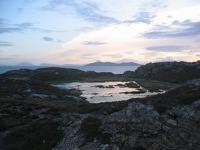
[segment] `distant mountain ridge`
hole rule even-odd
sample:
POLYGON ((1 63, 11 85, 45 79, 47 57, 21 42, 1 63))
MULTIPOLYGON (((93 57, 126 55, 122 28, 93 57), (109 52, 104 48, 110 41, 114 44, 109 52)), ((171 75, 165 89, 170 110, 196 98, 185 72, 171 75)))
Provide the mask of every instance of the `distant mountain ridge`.
POLYGON ((106 62, 99 62, 101 61, 97 62, 91 63, 84 65, 87 66, 139 66, 141 65, 133 62, 129 62, 125 63, 124 61, 124 63, 120 63, 106 62))
POLYGON ((22 62, 24 63, 20 63, 15 66, 36 66, 34 64, 27 62, 22 62))
MULTIPOLYGON (((91 63, 84 65, 85 66, 140 66, 142 65, 137 63, 131 62, 115 63, 113 62, 104 62, 99 61, 91 63)), ((31 63, 27 62, 22 62, 24 63, 21 63, 14 66, 33 66, 48 67, 58 67, 73 66, 81 66, 83 65, 69 64, 54 64, 46 63, 42 63, 39 65, 35 65, 31 63)))

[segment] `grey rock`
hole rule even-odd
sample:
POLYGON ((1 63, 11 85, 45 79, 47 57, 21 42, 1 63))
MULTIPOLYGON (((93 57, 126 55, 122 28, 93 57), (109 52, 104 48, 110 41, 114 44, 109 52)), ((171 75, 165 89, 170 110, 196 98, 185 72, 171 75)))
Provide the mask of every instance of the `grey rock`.
POLYGON ((163 125, 162 128, 165 132, 169 132, 170 129, 171 128, 165 125, 163 125))
POLYGON ((79 97, 74 96, 70 95, 65 95, 65 98, 69 98, 74 100, 78 102, 89 103, 89 102, 79 97))
POLYGON ((32 91, 29 87, 28 89, 23 92, 27 93, 31 93, 32 91))
POLYGON ((67 126, 73 123, 76 123, 80 121, 81 120, 81 116, 78 114, 66 114, 62 117, 62 121, 61 122, 63 126, 67 126))
POLYGON ((55 150, 76 149, 84 150, 86 149, 103 150, 107 150, 134 149, 140 149, 153 150, 158 149, 169 150, 174 149, 181 150, 200 149, 199 138, 200 140, 200 129, 199 125, 200 119, 200 101, 197 101, 189 105, 185 105, 174 107, 162 114, 160 114, 156 111, 149 104, 145 105, 140 103, 133 102, 128 104, 128 106, 123 109, 119 111, 106 116, 94 114, 68 114, 63 116, 60 120, 63 129, 65 133, 65 137, 55 148, 55 150), (86 117, 91 116, 102 120, 102 124, 100 128, 101 136, 103 132, 109 135, 110 142, 105 144, 106 143, 101 143, 101 138, 106 138, 100 136, 95 140, 87 142, 79 131, 82 122, 86 117))
POLYGON ((40 99, 48 98, 48 95, 42 94, 37 94, 33 93, 32 92, 31 97, 36 98, 42 98, 40 99))
POLYGON ((168 121, 167 119, 166 125, 171 126, 176 126, 177 124, 176 120, 170 119, 168 121))
POLYGON ((30 97, 43 99, 48 98, 53 100, 57 100, 58 99, 57 96, 53 95, 39 94, 32 93, 31 95, 32 96, 30 97))

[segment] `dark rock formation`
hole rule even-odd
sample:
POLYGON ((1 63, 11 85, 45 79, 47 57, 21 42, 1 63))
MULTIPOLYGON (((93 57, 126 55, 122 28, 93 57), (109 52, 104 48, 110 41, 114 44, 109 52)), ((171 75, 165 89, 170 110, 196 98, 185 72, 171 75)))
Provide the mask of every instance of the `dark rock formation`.
MULTIPOLYGON (((143 66, 141 66, 135 70, 135 73, 133 73, 133 76, 148 79, 152 79, 169 82, 178 83, 182 83, 193 79, 200 78, 200 61, 196 61, 198 62, 191 62, 193 63, 185 62, 167 62, 153 63, 149 63, 143 66)), ((126 74, 128 74, 127 72, 126 74)))

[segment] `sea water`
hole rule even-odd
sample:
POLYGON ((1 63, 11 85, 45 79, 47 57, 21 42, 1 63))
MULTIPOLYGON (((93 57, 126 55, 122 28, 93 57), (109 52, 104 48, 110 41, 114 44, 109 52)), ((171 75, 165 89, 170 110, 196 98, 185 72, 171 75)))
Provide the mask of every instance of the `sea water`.
POLYGON ((124 86, 123 85, 129 82, 74 82, 70 83, 65 83, 54 85, 53 86, 64 89, 78 89, 82 91, 82 95, 81 96, 85 97, 88 102, 92 103, 111 102, 116 101, 120 101, 127 100, 133 98, 142 98, 151 95, 156 95, 156 94, 164 92, 165 91, 159 92, 150 92, 142 87, 141 86, 138 88, 132 88, 124 86), (139 94, 123 93, 126 92, 132 92, 137 91, 140 89, 141 89, 147 92, 139 94))

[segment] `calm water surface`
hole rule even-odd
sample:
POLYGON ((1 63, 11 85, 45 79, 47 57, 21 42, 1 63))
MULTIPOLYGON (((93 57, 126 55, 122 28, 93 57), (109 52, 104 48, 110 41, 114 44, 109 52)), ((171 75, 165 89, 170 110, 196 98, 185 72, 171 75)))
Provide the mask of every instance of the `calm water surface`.
MULTIPOLYGON (((86 97, 88 102, 94 103, 109 102, 116 101, 120 101, 127 100, 131 98, 142 98, 151 95, 155 95, 159 93, 157 92, 152 92, 146 91, 146 93, 138 94, 126 94, 123 92, 127 92, 138 91, 138 88, 132 88, 119 86, 119 84, 124 84, 129 82, 82 82, 74 82, 70 83, 66 83, 54 85, 52 85, 60 88, 69 89, 78 89, 82 90, 82 95, 80 96, 86 97), (113 87, 112 88, 108 88, 109 87, 113 87), (103 86, 104 88, 102 88, 103 86), (104 87, 108 87, 106 88, 104 87)), ((140 89, 144 88, 140 86, 140 89)))

